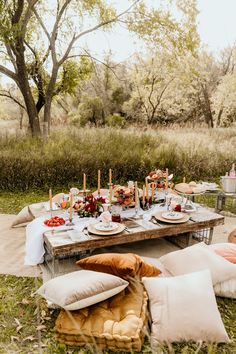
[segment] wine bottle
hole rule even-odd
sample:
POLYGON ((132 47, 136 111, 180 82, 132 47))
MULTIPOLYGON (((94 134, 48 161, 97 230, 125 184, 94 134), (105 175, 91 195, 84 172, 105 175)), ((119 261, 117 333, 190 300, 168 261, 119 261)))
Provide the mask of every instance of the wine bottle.
POLYGON ((236 177, 235 164, 234 162, 232 165, 231 171, 230 169, 229 176, 232 177, 236 177))

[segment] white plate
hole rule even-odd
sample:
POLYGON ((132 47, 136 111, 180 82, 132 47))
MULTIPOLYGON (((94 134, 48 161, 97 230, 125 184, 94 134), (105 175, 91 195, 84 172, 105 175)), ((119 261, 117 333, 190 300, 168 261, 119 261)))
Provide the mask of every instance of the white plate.
POLYGON ((101 231, 111 231, 116 230, 119 226, 120 224, 119 223, 111 222, 108 224, 102 223, 104 222, 100 222, 96 224, 95 223, 94 227, 96 230, 101 231))
POLYGON ((190 206, 189 208, 187 204, 187 208, 186 205, 182 207, 182 210, 186 212, 187 213, 189 213, 196 212, 197 208, 194 206, 190 205, 190 206))
POLYGON ((164 212, 163 214, 162 212, 162 217, 168 220, 179 220, 183 218, 184 216, 185 215, 179 212, 164 212))

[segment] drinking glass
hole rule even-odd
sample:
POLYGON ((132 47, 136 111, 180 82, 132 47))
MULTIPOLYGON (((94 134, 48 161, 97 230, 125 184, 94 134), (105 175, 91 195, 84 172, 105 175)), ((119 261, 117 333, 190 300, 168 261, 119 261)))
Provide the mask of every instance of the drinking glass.
POLYGON ((119 222, 119 223, 121 222, 121 218, 122 206, 120 205, 113 205, 111 210, 112 218, 112 222, 119 222))

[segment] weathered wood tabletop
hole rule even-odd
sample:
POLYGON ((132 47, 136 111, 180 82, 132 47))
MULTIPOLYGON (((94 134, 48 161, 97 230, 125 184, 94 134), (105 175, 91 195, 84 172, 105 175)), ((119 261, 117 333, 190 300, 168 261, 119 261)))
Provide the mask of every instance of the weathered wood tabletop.
POLYGON ((145 221, 142 226, 142 222, 134 228, 133 221, 127 220, 123 222, 126 226, 126 230, 119 234, 115 235, 100 236, 89 234, 86 230, 77 241, 72 241, 67 231, 57 232, 53 232, 49 231, 44 234, 44 240, 47 252, 53 257, 65 256, 69 256, 74 253, 92 249, 128 243, 144 240, 159 238, 167 236, 174 236, 186 233, 191 233, 206 229, 212 229, 216 226, 224 223, 224 217, 209 210, 202 207, 201 212, 195 213, 191 216, 190 220, 184 223, 178 224, 173 224, 163 223, 158 221, 158 224, 154 224, 150 221, 145 221), (130 226, 132 222, 132 227, 130 226))

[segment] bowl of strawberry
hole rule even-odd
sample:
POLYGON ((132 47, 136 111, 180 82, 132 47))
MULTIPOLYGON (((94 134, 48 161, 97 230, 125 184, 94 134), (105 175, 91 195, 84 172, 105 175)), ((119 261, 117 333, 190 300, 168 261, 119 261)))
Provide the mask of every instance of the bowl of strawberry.
POLYGON ((56 227, 61 226, 65 224, 65 220, 64 219, 57 216, 56 216, 54 217, 53 217, 44 221, 44 224, 49 227, 56 227))

